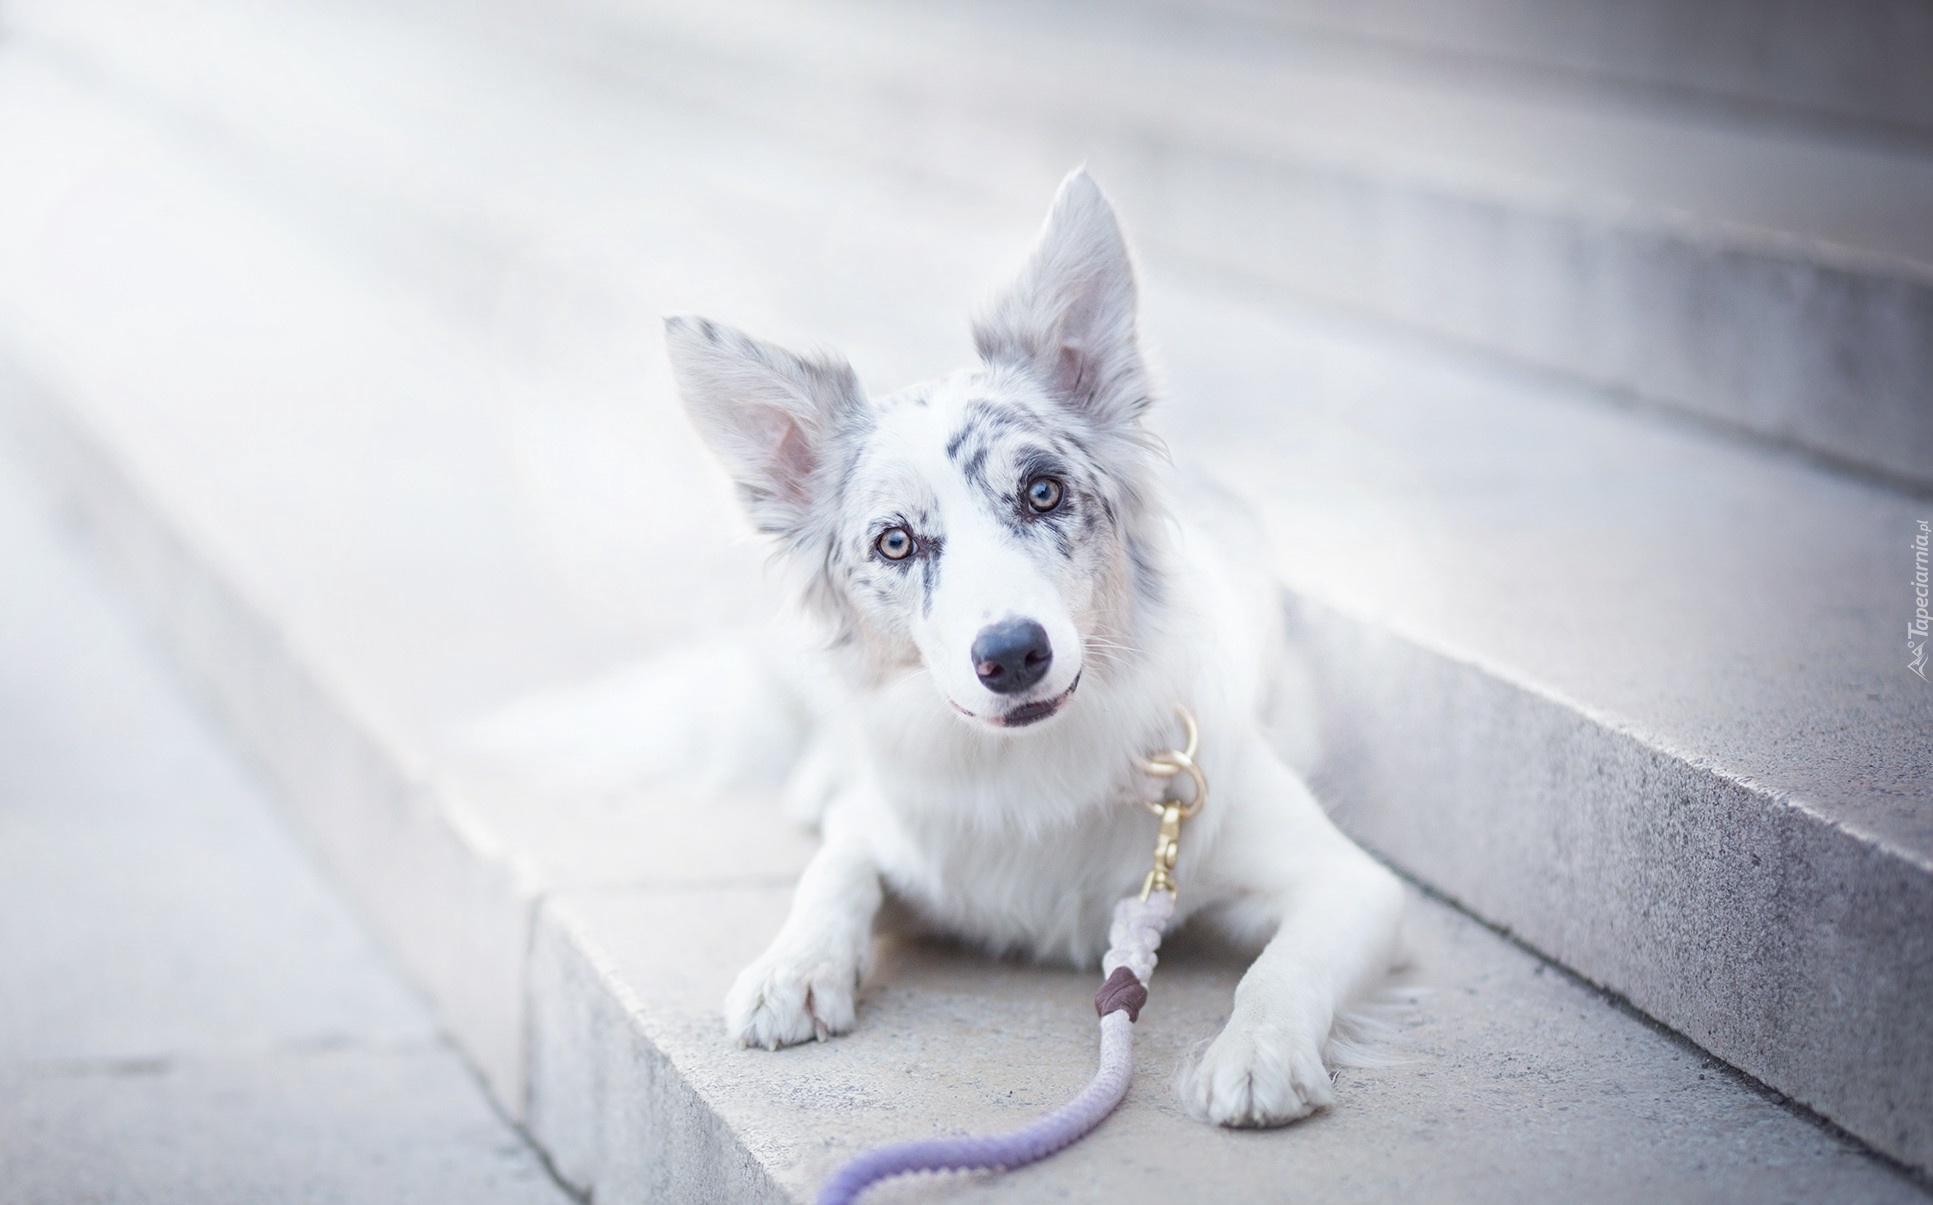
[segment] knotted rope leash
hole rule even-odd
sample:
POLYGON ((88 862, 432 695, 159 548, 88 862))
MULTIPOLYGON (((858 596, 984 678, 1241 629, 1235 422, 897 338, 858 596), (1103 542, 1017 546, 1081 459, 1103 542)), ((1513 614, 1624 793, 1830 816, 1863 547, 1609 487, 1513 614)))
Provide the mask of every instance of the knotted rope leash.
POLYGON ((1107 978, 1094 999, 1102 1033, 1099 1067, 1091 1083, 1065 1106, 1026 1126, 998 1135, 918 1141, 877 1148, 846 1163, 822 1188, 817 1205, 850 1205, 870 1184, 899 1175, 924 1171, 1012 1169, 1050 1156, 1090 1133, 1124 1099, 1132 1074, 1132 1027, 1145 1003, 1161 937, 1173 916, 1178 887, 1173 876, 1182 821, 1198 812, 1209 795, 1205 776, 1196 762, 1198 730, 1192 713, 1176 708, 1186 730, 1185 748, 1164 750, 1136 763, 1141 771, 1170 781, 1184 772, 1193 782, 1192 798, 1184 801, 1163 798, 1146 804, 1161 819, 1152 865, 1139 896, 1125 897, 1116 906, 1102 969, 1107 978))

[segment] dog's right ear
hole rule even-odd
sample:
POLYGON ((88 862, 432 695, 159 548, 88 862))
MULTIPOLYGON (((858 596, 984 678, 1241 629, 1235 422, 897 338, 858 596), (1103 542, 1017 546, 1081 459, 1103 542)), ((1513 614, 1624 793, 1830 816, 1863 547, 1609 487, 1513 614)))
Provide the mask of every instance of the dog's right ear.
POLYGON ((865 424, 870 413, 853 369, 838 356, 803 357, 702 318, 671 317, 664 321, 671 364, 689 416, 738 486, 747 511, 760 531, 783 534, 797 530, 806 521, 828 455, 840 434, 865 424))

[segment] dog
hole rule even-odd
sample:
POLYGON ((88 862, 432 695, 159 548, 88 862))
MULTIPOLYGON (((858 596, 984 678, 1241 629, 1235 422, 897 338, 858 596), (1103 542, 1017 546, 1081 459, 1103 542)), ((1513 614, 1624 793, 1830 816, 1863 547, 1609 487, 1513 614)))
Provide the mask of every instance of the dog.
POLYGON ((1270 741, 1284 640, 1280 589, 1262 572, 1251 528, 1173 500, 1165 451, 1143 424, 1154 393, 1138 333, 1136 272, 1113 208, 1084 169, 1066 178, 1024 270, 974 322, 978 366, 874 400, 840 357, 796 354, 700 317, 665 320, 672 371, 692 422, 734 482, 753 525, 774 539, 835 694, 786 788, 790 808, 817 819, 822 843, 802 874, 787 919, 767 950, 738 977, 724 1004, 728 1034, 743 1045, 774 1048, 851 1031, 878 914, 888 897, 926 928, 999 954, 1093 966, 1107 947, 1112 906, 1142 888, 1156 823, 1143 805, 1157 786, 1136 760, 1179 742, 1178 705, 1198 716, 1201 765, 1213 797, 1181 831, 1176 922, 1190 918, 1260 952, 1239 983, 1225 1029, 1177 1078, 1183 1105, 1199 1118, 1234 1127, 1283 1125, 1332 1102, 1325 1051, 1342 1011, 1372 991, 1394 964, 1404 896, 1398 880, 1339 831, 1270 741))

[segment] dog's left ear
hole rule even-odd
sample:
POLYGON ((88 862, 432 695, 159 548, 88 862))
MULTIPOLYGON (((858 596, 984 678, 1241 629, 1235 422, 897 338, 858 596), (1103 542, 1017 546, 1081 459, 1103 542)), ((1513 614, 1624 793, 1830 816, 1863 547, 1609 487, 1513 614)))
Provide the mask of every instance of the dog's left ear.
POLYGON ((1150 405, 1148 382, 1136 334, 1137 293, 1130 256, 1112 207, 1083 167, 1070 174, 1060 187, 1042 235, 1018 280, 974 323, 978 353, 989 366, 1017 366, 1033 371, 1059 398, 1100 423, 1126 423, 1150 405))

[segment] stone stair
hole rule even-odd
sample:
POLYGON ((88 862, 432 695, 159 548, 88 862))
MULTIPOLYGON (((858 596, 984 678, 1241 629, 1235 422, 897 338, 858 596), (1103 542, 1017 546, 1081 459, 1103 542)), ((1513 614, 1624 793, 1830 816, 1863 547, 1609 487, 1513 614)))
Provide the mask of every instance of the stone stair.
MULTIPOLYGON (((451 754, 451 734, 531 692, 587 680, 768 608, 753 549, 670 397, 656 315, 699 310, 786 341, 839 345, 878 388, 963 362, 966 307, 1012 270, 1060 173, 1083 158, 1112 190, 1145 257, 1147 320, 1171 383, 1162 429, 1185 465, 1211 465, 1259 503, 1328 712, 1321 786, 1345 826, 1416 881, 1419 964, 1393 1067, 1346 1072, 1338 1110, 1278 1135, 1212 1134, 1175 1115, 1163 1069, 1220 1018, 1236 968, 1209 950, 1167 962, 1129 1106, 1087 1146, 1007 1181, 925 1181, 901 1196, 1319 1192, 1423 1199, 1923 1199, 1933 1136, 1933 804, 1927 787, 1933 694, 1905 668, 1915 524, 1933 515, 1927 279, 1933 172, 1905 71, 1856 73, 1848 90, 1679 62, 1577 61, 1551 40, 1471 47, 1422 7, 1131 8, 963 3, 932 7, 203 5, 189 13, 94 1, 9 7, 0 69, 0 261, 0 410, 271 774, 513 1116, 596 1199, 799 1199, 847 1151, 887 1138, 1005 1124, 1053 1102, 1087 1074, 1086 978, 918 947, 887 948, 854 1037, 777 1057, 727 1048, 715 1017, 724 982, 769 934, 808 846, 755 790, 703 802, 636 787, 506 779, 451 754)), ((1917 43, 1868 37, 1874 65, 1917 43)))

